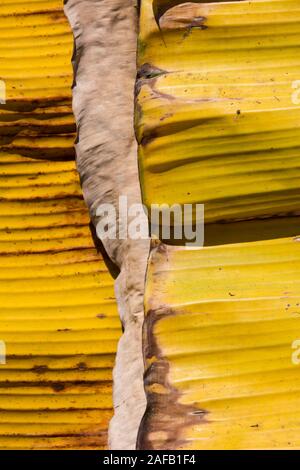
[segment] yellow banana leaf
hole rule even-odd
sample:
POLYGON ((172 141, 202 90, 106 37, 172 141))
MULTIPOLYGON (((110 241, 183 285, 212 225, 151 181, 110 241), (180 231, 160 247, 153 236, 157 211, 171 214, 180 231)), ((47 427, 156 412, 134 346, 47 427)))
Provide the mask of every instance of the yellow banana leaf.
POLYGON ((162 449, 300 449, 299 421, 300 417, 300 282, 299 278, 300 260, 300 237, 259 242, 244 243, 195 249, 178 248, 161 245, 153 251, 149 264, 146 293, 146 310, 145 341, 146 373, 145 380, 148 399, 148 408, 140 430, 139 448, 162 449))
POLYGON ((300 74, 300 5, 298 1, 276 0, 187 2, 175 0, 142 0, 138 59, 139 71, 136 102, 136 128, 139 145, 140 176, 144 202, 150 204, 204 203, 207 240, 205 249, 193 249, 160 245, 153 250, 149 263, 145 298, 146 316, 144 346, 146 365, 145 383, 148 401, 146 414, 140 428, 138 447, 150 449, 299 449, 300 387, 300 309, 299 271, 300 254, 298 217, 299 212, 300 74))
POLYGON ((206 2, 183 2, 168 0, 142 0, 139 43, 136 126, 139 145, 139 160, 142 190, 145 204, 205 203, 206 223, 299 213, 300 162, 299 158, 300 130, 300 6, 299 0, 270 0, 206 2))
POLYGON ((0 339, 6 345, 6 364, 0 365, 0 449, 99 449, 107 447, 107 431, 112 412, 112 368, 120 330, 112 279, 102 258, 95 249, 89 227, 89 218, 82 196, 74 159, 75 126, 71 108, 71 88, 73 71, 71 65, 73 41, 71 30, 63 12, 63 0, 31 1, 2 0, 0 7, 0 78, 6 85, 6 103, 0 107, 0 339))

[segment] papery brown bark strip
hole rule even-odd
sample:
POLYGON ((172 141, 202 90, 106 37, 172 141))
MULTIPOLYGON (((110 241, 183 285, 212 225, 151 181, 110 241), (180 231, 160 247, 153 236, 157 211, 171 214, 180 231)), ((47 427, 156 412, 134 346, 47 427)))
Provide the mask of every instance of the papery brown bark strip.
MULTIPOLYGON (((128 205, 141 202, 140 188, 137 163, 137 148, 133 126, 134 90, 136 74, 137 12, 137 2, 133 0, 68 0, 65 4, 65 11, 71 24, 75 39, 74 68, 73 106, 78 128, 78 135, 76 147, 78 170, 81 177, 83 191, 94 225, 98 222, 96 212, 99 205, 105 203, 113 204, 117 210, 119 196, 128 196, 128 205)), ((137 432, 145 407, 145 399, 143 383, 142 337, 144 281, 150 241, 135 241, 127 240, 103 240, 104 248, 110 258, 120 270, 116 283, 116 292, 121 319, 124 327, 124 334, 119 344, 117 360, 114 376, 114 398, 115 414, 110 427, 110 448, 115 449, 135 449, 137 432)))

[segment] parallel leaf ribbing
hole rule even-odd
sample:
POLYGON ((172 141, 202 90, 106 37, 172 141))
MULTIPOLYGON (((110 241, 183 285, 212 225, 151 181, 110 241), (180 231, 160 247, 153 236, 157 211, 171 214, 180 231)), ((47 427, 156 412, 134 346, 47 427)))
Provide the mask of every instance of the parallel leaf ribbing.
MULTIPOLYGON (((140 77, 137 89, 136 125, 139 144, 140 173, 144 200, 147 205, 154 203, 204 203, 206 208, 206 222, 227 221, 296 213, 300 211, 299 200, 300 162, 299 157, 300 135, 300 106, 295 92, 300 68, 300 3, 294 0, 275 0, 228 2, 165 2, 170 7, 160 19, 158 27, 154 17, 152 0, 143 0, 142 5, 139 56, 140 77)), ((163 1, 157 1, 156 5, 163 5, 163 1)))
POLYGON ((154 250, 149 264, 146 294, 146 307, 147 311, 145 341, 146 371, 145 380, 148 399, 148 408, 140 430, 139 448, 166 449, 299 449, 300 388, 299 365, 293 360, 294 344, 300 337, 300 298, 299 289, 300 247, 299 238, 286 238, 276 240, 211 247, 198 250, 161 246, 154 250))
POLYGON ((62 0, 33 1, 2 0, 0 8, 0 79, 6 83, 6 104, 0 107, 0 340, 6 342, 8 364, 0 366, 0 449, 98 449, 107 447, 108 424, 112 414, 112 369, 120 329, 112 279, 102 258, 95 250, 89 226, 89 217, 82 196, 74 159, 75 126, 71 103, 72 68, 71 63, 73 40, 69 24, 64 14, 62 0))

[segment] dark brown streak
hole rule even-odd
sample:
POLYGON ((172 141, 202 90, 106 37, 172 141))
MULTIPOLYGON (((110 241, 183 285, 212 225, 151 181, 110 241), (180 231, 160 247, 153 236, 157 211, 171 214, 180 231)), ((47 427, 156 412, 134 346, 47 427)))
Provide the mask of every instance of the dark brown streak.
POLYGON ((180 403, 181 394, 176 388, 171 385, 169 380, 170 366, 168 359, 163 354, 158 345, 154 330, 156 323, 163 318, 177 315, 174 311, 168 307, 148 311, 144 326, 144 338, 145 364, 152 362, 146 370, 144 377, 144 381, 147 398, 147 408, 141 423, 138 435, 137 444, 137 450, 177 450, 186 448, 186 442, 183 437, 183 432, 186 428, 197 425, 207 423, 206 419, 207 411, 199 409, 192 405, 184 405, 180 403), (154 385, 160 386, 165 393, 156 393, 148 388, 154 385), (156 433, 158 437, 154 437, 156 433))

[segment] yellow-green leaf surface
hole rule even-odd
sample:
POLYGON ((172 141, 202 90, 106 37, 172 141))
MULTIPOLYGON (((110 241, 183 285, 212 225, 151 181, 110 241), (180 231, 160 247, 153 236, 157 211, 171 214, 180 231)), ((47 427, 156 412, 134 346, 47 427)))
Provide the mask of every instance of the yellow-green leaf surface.
POLYGON ((148 408, 140 430, 139 448, 172 449, 300 449, 300 283, 299 279, 300 261, 300 237, 236 244, 195 249, 177 248, 161 245, 153 251, 148 270, 146 298, 145 352, 146 360, 146 390, 148 397, 148 408))
POLYGON ((112 414, 112 368, 120 330, 112 279, 101 256, 95 250, 89 227, 89 218, 82 196, 74 159, 75 126, 71 108, 72 56, 73 40, 70 27, 64 15, 62 0, 33 1, 13 0, 2 0, 0 7, 0 78, 6 84, 6 103, 0 106, 0 338, 6 345, 6 365, 0 365, 0 449, 98 449, 106 447, 108 423, 112 414))
POLYGON ((299 197, 300 169, 299 149, 300 137, 300 6, 299 0, 264 0, 220 2, 180 2, 176 0, 142 0, 140 27, 138 64, 140 69, 137 89, 136 126, 139 145, 139 161, 144 203, 205 203, 206 222, 253 218, 294 213, 300 209, 299 197))

